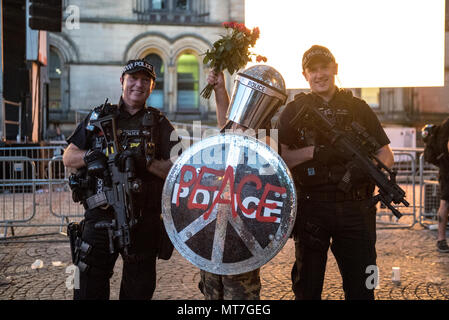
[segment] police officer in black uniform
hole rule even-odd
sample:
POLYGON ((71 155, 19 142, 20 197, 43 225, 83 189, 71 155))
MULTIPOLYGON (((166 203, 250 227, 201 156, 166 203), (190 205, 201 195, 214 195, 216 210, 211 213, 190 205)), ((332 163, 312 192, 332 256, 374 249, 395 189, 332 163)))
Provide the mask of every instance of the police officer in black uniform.
MULTIPOLYGON (((125 66, 120 79, 122 86, 122 93, 118 106, 106 105, 95 108, 77 128, 67 140, 69 144, 64 153, 63 162, 66 167, 87 171, 88 175, 99 168, 107 168, 104 136, 92 126, 91 121, 112 112, 117 116, 118 139, 124 151, 116 157, 118 167, 122 166, 127 157, 132 157, 135 165, 136 175, 143 181, 135 203, 135 214, 138 218, 137 222, 131 229, 131 244, 125 255, 122 250, 123 270, 120 292, 120 299, 151 299, 156 285, 156 259, 160 252, 163 230, 161 218, 161 197, 164 180, 172 164, 170 160, 170 150, 180 140, 170 137, 174 129, 170 122, 157 109, 146 106, 146 100, 154 88, 156 76, 153 66, 144 60, 129 60, 125 66), (149 160, 140 151, 142 120, 146 114, 152 119, 151 136, 155 152, 149 160)), ((81 199, 87 208, 82 227, 77 265, 80 271, 80 287, 74 290, 74 299, 109 299, 110 289, 109 283, 118 254, 117 250, 110 252, 110 240, 107 230, 99 228, 97 223, 111 221, 115 215, 112 207, 107 204, 95 205, 85 203, 88 198, 102 193, 103 178, 96 176, 91 177, 87 194, 81 199)))
POLYGON ((343 192, 337 186, 346 172, 345 161, 332 146, 330 142, 325 139, 303 119, 298 127, 293 127, 290 121, 294 118, 305 104, 316 108, 336 121, 338 127, 345 131, 354 120, 366 128, 369 134, 375 138, 381 147, 375 155, 390 169, 394 162, 393 154, 389 146, 390 142, 373 111, 364 101, 353 96, 350 91, 337 88, 335 82, 338 66, 332 53, 325 47, 314 45, 304 53, 302 61, 303 73, 311 88, 311 93, 297 95, 285 108, 280 115, 277 125, 281 147, 281 155, 292 170, 298 194, 298 214, 294 231, 296 258, 292 271, 292 286, 296 299, 321 299, 322 289, 329 245, 337 261, 343 280, 343 287, 346 299, 374 299, 373 286, 367 284, 367 266, 376 266, 376 234, 375 207, 368 205, 375 187, 360 169, 351 170, 351 180, 352 188, 347 192, 343 192))

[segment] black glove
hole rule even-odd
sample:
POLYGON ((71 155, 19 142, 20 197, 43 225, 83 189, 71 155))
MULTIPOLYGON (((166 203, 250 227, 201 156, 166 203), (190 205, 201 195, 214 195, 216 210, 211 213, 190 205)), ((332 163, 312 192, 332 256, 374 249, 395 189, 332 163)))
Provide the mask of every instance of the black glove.
POLYGON ((104 173, 107 168, 107 157, 101 151, 97 150, 88 150, 84 156, 84 160, 86 164, 87 170, 88 175, 101 178, 102 176, 103 178, 104 173))
POLYGON ((146 161, 145 157, 141 151, 140 148, 129 148, 118 154, 115 158, 115 165, 117 166, 118 170, 122 172, 126 172, 127 163, 127 159, 132 159, 133 166, 136 173, 138 172, 142 172, 146 170, 146 161))

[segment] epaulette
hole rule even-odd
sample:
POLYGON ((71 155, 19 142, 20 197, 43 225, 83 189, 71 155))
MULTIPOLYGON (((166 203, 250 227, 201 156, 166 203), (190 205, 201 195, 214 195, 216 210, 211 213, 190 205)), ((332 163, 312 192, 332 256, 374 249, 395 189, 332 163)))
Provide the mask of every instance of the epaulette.
POLYGON ((158 109, 154 107, 150 106, 146 106, 146 110, 150 112, 159 113, 157 114, 163 115, 162 111, 161 111, 158 109))
POLYGON ((294 98, 294 100, 299 100, 303 99, 307 96, 309 95, 304 92, 300 92, 300 93, 295 95, 294 98))
POLYGON ((309 93, 302 92, 300 93, 295 95, 293 101, 291 101, 295 104, 300 104, 298 105, 306 104, 306 103, 310 104, 315 102, 315 98, 313 94, 309 93))
POLYGON ((147 112, 155 114, 158 118, 158 121, 161 122, 165 117, 164 113, 158 109, 150 106, 146 106, 146 110, 147 112))
POLYGON ((338 98, 347 99, 349 100, 353 98, 354 97, 352 91, 348 89, 340 88, 338 92, 337 91, 337 96, 338 98))

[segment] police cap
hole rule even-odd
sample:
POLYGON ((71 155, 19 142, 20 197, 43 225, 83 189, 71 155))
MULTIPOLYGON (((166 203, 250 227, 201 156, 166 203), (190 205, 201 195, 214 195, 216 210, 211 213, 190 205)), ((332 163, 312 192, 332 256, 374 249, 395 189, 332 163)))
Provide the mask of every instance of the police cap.
POLYGON ((129 60, 124 67, 122 72, 122 76, 125 74, 131 74, 140 71, 144 71, 148 73, 154 80, 156 79, 156 75, 154 70, 154 66, 146 61, 142 59, 137 59, 135 60, 129 60))

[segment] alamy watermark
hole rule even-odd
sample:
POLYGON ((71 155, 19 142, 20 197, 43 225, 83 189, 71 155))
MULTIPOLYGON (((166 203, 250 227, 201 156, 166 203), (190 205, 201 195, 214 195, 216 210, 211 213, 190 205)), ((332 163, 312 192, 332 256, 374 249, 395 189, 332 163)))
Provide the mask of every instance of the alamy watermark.
MULTIPOLYGON (((194 121, 190 130, 179 128, 175 129, 171 134, 170 141, 178 141, 178 136, 182 139, 173 146, 170 152, 170 158, 173 163, 175 162, 182 152, 186 151, 193 143, 197 143, 212 136, 220 135, 220 130, 216 128, 201 125, 201 121, 194 121)), ((236 134, 248 136, 256 138, 263 143, 269 146, 274 152, 278 152, 278 129, 248 129, 244 130, 240 129, 226 129, 224 133, 227 134, 236 134)), ((224 159, 221 146, 217 145, 206 148, 192 158, 193 164, 223 164, 224 159)), ((246 150, 246 158, 245 162, 249 164, 254 164, 259 163, 263 164, 266 162, 260 154, 251 150, 246 150)), ((241 153, 241 161, 243 161, 243 153, 241 153)))
POLYGON ((66 29, 71 30, 76 30, 80 29, 80 9, 78 6, 74 5, 68 5, 65 11, 68 15, 65 21, 65 23, 66 29))
POLYGON ((379 282, 379 269, 377 265, 370 265, 366 268, 365 273, 369 275, 368 276, 365 282, 366 288, 370 290, 377 289, 381 288, 380 287, 379 282))
POLYGON ((66 274, 70 274, 66 279, 65 284, 67 289, 71 290, 80 288, 80 271, 78 267, 72 264, 66 267, 65 272, 66 274))

